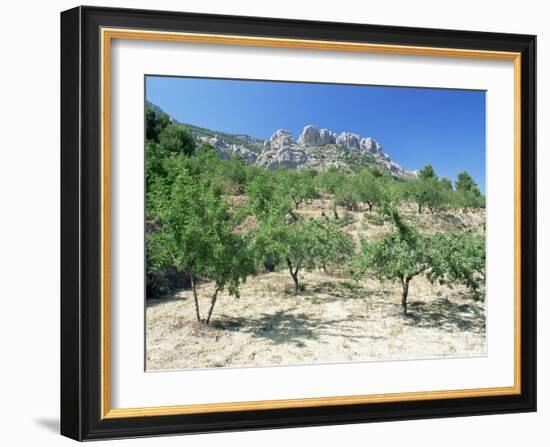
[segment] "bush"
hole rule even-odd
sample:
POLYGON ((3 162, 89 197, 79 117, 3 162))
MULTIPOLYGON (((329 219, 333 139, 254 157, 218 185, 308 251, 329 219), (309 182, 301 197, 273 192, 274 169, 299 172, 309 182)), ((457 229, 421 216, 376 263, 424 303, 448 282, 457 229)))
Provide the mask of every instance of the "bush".
POLYGON ((170 124, 162 130, 162 131, 159 135, 159 143, 168 152, 186 155, 192 155, 196 148, 196 143, 191 133, 184 125, 178 124, 170 124))
POLYGON ((377 226, 381 226, 388 221, 387 215, 383 213, 373 213, 367 212, 369 213, 364 213, 364 220, 369 223, 377 226))
POLYGON ((473 294, 475 300, 480 300, 484 299, 484 295, 481 291, 481 286, 485 279, 486 250, 485 247, 485 236, 469 232, 442 234, 435 235, 432 239, 432 249, 434 253, 431 269, 428 275, 429 278, 438 280, 440 284, 445 284, 449 286, 456 284, 462 284, 468 287, 473 294))
POLYGON ((360 202, 367 204, 369 208, 369 211, 372 211, 374 206, 380 206, 383 201, 383 197, 381 185, 382 179, 382 175, 374 175, 371 170, 365 169, 358 174, 352 179, 352 183, 356 190, 357 191, 360 202))
POLYGON ((157 112, 149 106, 147 106, 146 111, 146 140, 149 141, 159 143, 159 135, 171 122, 169 116, 162 112, 157 112))
POLYGON ((355 185, 351 181, 347 181, 339 186, 335 192, 334 199, 336 205, 345 207, 349 211, 354 211, 358 210, 359 203, 361 202, 361 197, 355 185))
POLYGON ((338 188, 348 181, 346 174, 339 170, 331 166, 327 171, 319 173, 315 178, 315 184, 318 188, 326 193, 334 194, 338 188))
POLYGON ((314 184, 314 176, 310 173, 313 171, 296 171, 284 169, 276 172, 276 176, 278 185, 289 196, 297 209, 302 203, 308 202, 319 197, 319 195, 314 184))

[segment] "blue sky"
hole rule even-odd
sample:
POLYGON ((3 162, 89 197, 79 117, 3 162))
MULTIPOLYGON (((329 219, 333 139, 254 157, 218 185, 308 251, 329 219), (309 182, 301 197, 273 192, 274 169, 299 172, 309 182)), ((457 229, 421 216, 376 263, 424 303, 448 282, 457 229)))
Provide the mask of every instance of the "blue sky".
POLYGON ((485 132, 486 120, 484 91, 307 83, 146 76, 146 98, 179 121, 229 133, 245 134, 264 139, 280 128, 290 130, 296 139, 305 125, 310 124, 337 132, 347 131, 374 138, 393 159, 409 170, 418 169, 430 162, 439 176, 447 176, 454 181, 459 172, 467 170, 479 185, 481 190, 485 191, 485 132))

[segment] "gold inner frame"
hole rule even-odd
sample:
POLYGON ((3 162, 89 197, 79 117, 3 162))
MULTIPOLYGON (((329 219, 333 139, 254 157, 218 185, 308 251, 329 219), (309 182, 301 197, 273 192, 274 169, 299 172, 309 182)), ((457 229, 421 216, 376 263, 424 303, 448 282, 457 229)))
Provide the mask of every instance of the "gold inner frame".
POLYGON ((150 31, 127 29, 101 28, 101 229, 101 419, 192 414, 270 409, 299 408, 389 402, 509 395, 521 394, 521 299, 521 80, 521 53, 492 51, 344 42, 188 33, 150 31), (111 408, 110 327, 110 97, 111 43, 113 39, 119 39, 248 46, 354 52, 483 59, 513 61, 514 65, 514 358, 514 386, 504 387, 464 389, 453 390, 326 397, 295 399, 272 400, 132 408, 111 408))

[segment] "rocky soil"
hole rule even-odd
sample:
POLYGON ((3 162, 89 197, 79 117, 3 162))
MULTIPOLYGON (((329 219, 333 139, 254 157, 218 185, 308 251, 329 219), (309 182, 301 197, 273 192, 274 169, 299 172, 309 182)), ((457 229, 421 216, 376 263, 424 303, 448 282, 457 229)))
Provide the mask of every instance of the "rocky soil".
MULTIPOLYGON (((274 272, 249 279, 243 288, 239 299, 223 294, 219 297, 211 325, 207 326, 195 322, 192 294, 185 290, 167 299, 149 301, 146 311, 146 370, 259 366, 374 361, 473 356, 486 355, 485 322, 485 306, 468 298, 465 290, 458 288, 452 290, 433 286, 422 277, 412 281, 408 318, 403 318, 400 305, 400 287, 396 284, 385 284, 372 280, 353 282, 330 273, 306 272, 302 278, 306 288, 300 295, 294 296, 290 276, 285 272, 274 272)), ((212 285, 206 283, 200 290, 203 313, 207 307, 212 285)))

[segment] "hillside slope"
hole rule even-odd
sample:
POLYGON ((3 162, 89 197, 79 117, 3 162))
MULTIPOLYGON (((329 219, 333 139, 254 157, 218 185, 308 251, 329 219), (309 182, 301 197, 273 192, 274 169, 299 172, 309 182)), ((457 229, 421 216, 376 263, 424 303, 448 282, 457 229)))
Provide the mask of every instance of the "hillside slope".
MULTIPOLYGON (((247 164, 254 164, 271 170, 279 168, 300 169, 313 169, 319 171, 324 171, 332 167, 345 170, 350 170, 354 168, 372 166, 399 177, 411 176, 416 174, 406 170, 383 151, 381 144, 370 137, 365 137, 349 132, 342 132, 338 134, 328 129, 320 129, 312 125, 306 125, 297 139, 289 131, 282 129, 276 130, 270 138, 266 140, 246 135, 230 134, 201 127, 188 123, 179 123, 185 125, 192 133, 198 144, 207 143, 216 149, 221 157, 225 159, 237 155, 247 164)), ((161 108, 147 101, 147 106, 157 113, 164 113, 161 108)), ((170 117, 171 121, 178 122, 174 118, 170 117)))

